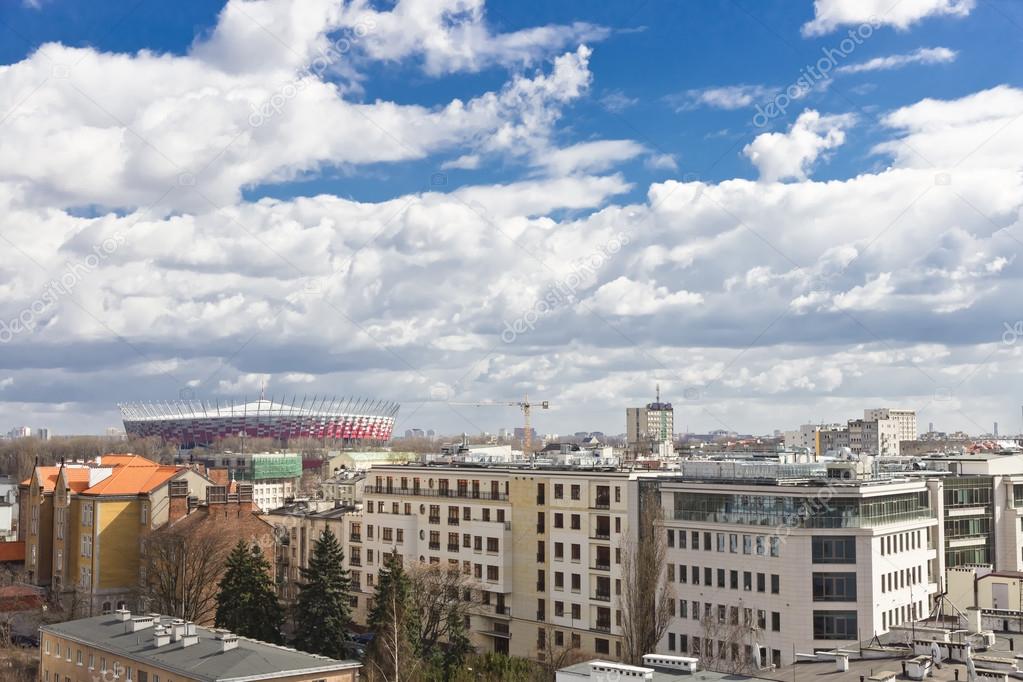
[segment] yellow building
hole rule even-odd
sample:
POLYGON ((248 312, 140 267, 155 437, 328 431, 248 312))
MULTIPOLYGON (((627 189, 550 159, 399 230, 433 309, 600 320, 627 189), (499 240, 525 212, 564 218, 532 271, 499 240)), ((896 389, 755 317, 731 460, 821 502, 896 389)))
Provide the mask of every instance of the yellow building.
POLYGON ((140 578, 140 552, 143 536, 171 520, 170 487, 201 498, 211 481, 188 467, 161 465, 136 455, 106 455, 90 462, 36 468, 30 478, 22 484, 22 510, 28 522, 22 526, 26 543, 26 569, 29 582, 46 587, 77 615, 108 613, 133 601, 140 578))
POLYGON ((214 630, 155 614, 133 616, 125 609, 113 613, 40 627, 40 679, 44 682, 90 682, 94 680, 119 680, 137 682, 214 682, 231 679, 252 682, 271 680, 277 682, 356 682, 361 665, 357 661, 332 659, 241 637, 222 630, 214 630))

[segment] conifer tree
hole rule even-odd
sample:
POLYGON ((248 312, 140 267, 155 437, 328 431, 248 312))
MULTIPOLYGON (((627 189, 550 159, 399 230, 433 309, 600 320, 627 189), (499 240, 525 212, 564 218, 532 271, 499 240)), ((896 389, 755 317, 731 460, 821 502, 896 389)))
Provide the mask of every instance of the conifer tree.
POLYGON ((330 529, 325 529, 315 543, 308 567, 300 569, 302 582, 298 586, 298 595, 294 609, 295 632, 294 645, 300 650, 341 660, 347 655, 350 620, 351 582, 349 572, 344 566, 342 547, 330 529))
POLYGON ((228 557, 224 575, 220 582, 217 599, 216 626, 226 628, 239 635, 277 644, 283 640, 280 633, 283 615, 270 574, 270 565, 258 545, 248 546, 245 541, 240 540, 228 557))

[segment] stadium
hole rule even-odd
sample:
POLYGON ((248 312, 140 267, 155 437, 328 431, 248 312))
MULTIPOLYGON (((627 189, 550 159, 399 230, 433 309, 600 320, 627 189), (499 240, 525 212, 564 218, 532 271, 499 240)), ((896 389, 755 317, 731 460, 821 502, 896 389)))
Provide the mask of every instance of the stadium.
POLYGON ((305 438, 347 442, 383 442, 390 439, 399 405, 389 401, 304 397, 300 403, 296 398, 278 400, 261 398, 252 402, 188 401, 146 402, 118 404, 128 437, 147 437, 154 436, 186 446, 207 444, 221 438, 234 437, 270 438, 280 441, 305 438))

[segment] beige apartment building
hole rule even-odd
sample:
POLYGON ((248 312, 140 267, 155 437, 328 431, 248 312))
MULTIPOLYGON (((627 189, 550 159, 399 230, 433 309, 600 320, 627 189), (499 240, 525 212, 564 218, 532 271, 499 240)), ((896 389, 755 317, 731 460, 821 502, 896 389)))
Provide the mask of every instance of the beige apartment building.
POLYGON ((158 614, 133 615, 127 610, 121 609, 109 614, 42 626, 40 630, 40 679, 44 682, 92 682, 96 680, 115 680, 137 682, 221 682, 225 680, 292 682, 356 682, 362 664, 353 660, 340 661, 242 637, 224 630, 214 630, 158 614))
POLYGON ((522 657, 543 658, 553 651, 574 648, 585 654, 616 658, 621 656, 621 542, 635 513, 638 484, 635 474, 584 469, 537 469, 506 466, 430 466, 390 465, 371 468, 367 477, 360 547, 360 578, 364 589, 372 590, 385 553, 398 552, 404 560, 457 566, 473 578, 479 589, 479 606, 470 623, 470 636, 479 650, 502 652, 522 657))

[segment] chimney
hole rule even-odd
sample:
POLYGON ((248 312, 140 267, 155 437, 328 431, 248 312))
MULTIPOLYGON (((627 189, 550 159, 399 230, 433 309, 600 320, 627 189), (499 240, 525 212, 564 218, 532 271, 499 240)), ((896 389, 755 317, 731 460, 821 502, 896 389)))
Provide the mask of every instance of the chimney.
POLYGON ((119 608, 114 612, 115 620, 123 622, 131 620, 131 613, 129 609, 123 608, 119 608))
POLYGON ((186 622, 181 619, 174 619, 169 626, 169 630, 172 641, 176 642, 180 640, 184 634, 186 622))
POLYGON ((171 639, 171 635, 169 631, 160 625, 154 629, 153 646, 159 648, 170 643, 171 639))
POLYGON ((237 648, 238 644, 238 636, 231 632, 223 629, 217 629, 215 632, 215 639, 220 643, 220 652, 223 653, 237 648))
POLYGON ((136 616, 125 622, 125 631, 130 633, 135 632, 152 627, 154 624, 154 618, 151 616, 136 616))
POLYGON ((172 523, 186 516, 190 512, 188 483, 187 480, 175 480, 170 482, 169 487, 169 522, 172 523))
POLYGON ((181 637, 182 648, 185 648, 194 645, 198 643, 198 635, 194 634, 186 634, 181 637))

